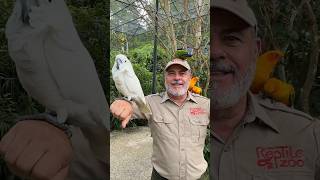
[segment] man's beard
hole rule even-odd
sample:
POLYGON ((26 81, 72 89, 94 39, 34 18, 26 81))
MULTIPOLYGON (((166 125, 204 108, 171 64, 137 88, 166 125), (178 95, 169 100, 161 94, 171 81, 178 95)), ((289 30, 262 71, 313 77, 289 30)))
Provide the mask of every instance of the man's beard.
MULTIPOLYGON (((178 90, 173 88, 169 85, 167 84, 169 83, 165 82, 165 85, 167 93, 168 93, 173 96, 177 97, 178 96, 182 96, 186 94, 188 90, 189 83, 184 83, 182 88, 178 89, 178 90)), ((180 81, 176 81, 175 84, 182 84, 178 82, 180 81)))
MULTIPOLYGON (((235 70, 234 74, 236 82, 230 88, 223 90, 219 89, 219 82, 213 81, 215 80, 212 81, 211 96, 212 100, 211 101, 213 107, 212 108, 216 110, 229 108, 239 102, 240 98, 244 96, 248 91, 249 89, 255 74, 256 65, 254 61, 247 69, 246 74, 245 72, 242 76, 237 69, 233 69, 235 70)), ((221 61, 217 63, 218 65, 227 66, 222 62, 224 61, 221 61)))

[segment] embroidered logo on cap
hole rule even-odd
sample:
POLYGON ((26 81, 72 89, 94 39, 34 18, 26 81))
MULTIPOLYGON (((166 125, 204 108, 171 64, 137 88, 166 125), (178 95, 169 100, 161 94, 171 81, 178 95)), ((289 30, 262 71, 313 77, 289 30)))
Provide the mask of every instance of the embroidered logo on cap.
POLYGON ((303 167, 304 165, 304 153, 303 149, 296 149, 290 146, 278 146, 274 147, 256 147, 257 162, 256 160, 256 162, 258 166, 263 167, 267 169, 274 169, 284 167, 303 167))

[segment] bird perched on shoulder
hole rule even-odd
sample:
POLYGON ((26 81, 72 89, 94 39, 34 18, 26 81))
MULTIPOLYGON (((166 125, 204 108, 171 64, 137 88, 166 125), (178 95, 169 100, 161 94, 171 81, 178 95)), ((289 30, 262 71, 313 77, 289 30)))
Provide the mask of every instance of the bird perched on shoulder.
POLYGON ((199 80, 199 77, 192 77, 192 79, 190 81, 188 90, 192 92, 197 94, 201 94, 202 90, 200 87, 196 86, 196 84, 199 80))
POLYGON ((149 113, 151 112, 146 102, 144 94, 139 80, 135 74, 134 70, 130 61, 126 56, 122 54, 118 54, 115 59, 115 62, 112 69, 112 76, 116 87, 119 92, 130 100, 132 100, 137 103, 138 106, 141 112, 145 113, 149 113))
POLYGON ((268 79, 269 79, 272 74, 274 69, 278 62, 279 62, 280 58, 284 56, 284 53, 278 50, 272 50, 274 51, 269 51, 265 53, 258 57, 256 65, 256 71, 255 76, 250 89, 254 94, 258 93, 263 89, 264 85, 268 79))
POLYGON ((265 95, 269 96, 273 99, 277 101, 281 102, 289 106, 292 104, 294 97, 295 93, 294 91, 294 87, 290 84, 284 82, 278 79, 274 78, 270 78, 264 85, 263 91, 265 95))

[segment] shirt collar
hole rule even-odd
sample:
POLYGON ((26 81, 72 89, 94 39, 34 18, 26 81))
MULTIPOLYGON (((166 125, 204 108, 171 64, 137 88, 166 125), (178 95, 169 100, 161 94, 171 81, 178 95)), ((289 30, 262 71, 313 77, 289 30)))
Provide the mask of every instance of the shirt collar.
MULTIPOLYGON (((186 100, 189 101, 191 100, 192 101, 196 103, 198 103, 198 102, 195 97, 194 97, 190 91, 189 90, 187 96, 186 100)), ((162 98, 161 103, 163 103, 168 100, 170 100, 170 98, 167 92, 168 91, 164 92, 162 98)))
POLYGON ((278 127, 266 112, 264 108, 258 103, 258 97, 257 97, 250 92, 248 94, 248 108, 247 115, 245 119, 245 123, 249 123, 255 121, 260 121, 264 123, 266 125, 271 128, 278 133, 280 132, 278 127))

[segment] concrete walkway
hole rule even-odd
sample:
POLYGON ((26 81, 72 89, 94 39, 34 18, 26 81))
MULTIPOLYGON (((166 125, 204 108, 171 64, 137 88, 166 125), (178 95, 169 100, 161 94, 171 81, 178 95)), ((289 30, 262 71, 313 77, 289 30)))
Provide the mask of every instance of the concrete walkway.
POLYGON ((151 161, 152 147, 152 140, 150 130, 148 127, 136 127, 134 128, 126 128, 120 131, 112 131, 110 138, 110 151, 111 159, 110 157, 111 173, 111 180, 150 180, 152 169, 151 161))

